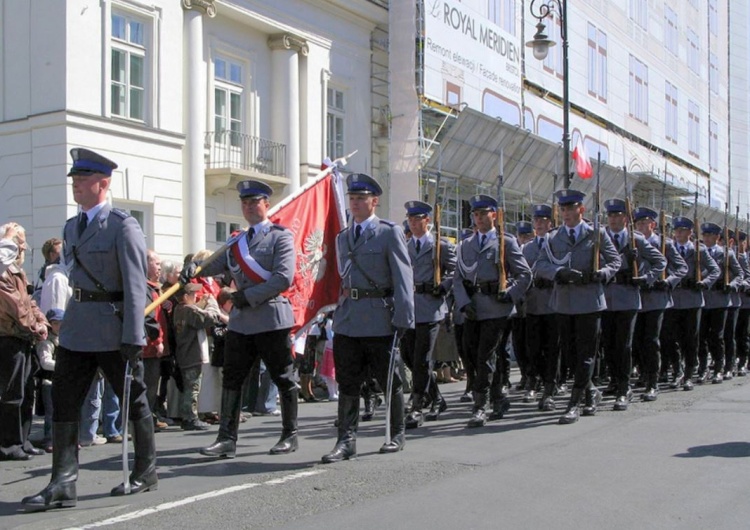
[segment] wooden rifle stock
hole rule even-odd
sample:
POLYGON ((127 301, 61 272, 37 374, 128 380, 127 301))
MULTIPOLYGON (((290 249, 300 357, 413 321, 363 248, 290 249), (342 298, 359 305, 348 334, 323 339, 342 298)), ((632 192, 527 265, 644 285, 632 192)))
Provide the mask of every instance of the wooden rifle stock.
POLYGON ((507 280, 504 261, 505 263, 504 225, 504 209, 498 206, 496 220, 496 227, 498 242, 498 288, 499 292, 504 292, 507 288, 507 280))
MULTIPOLYGON (((632 211, 632 207, 631 202, 629 197, 626 197, 625 200, 628 219, 630 225, 629 230, 630 247, 632 251, 637 251, 635 232, 635 228, 632 211)), ((639 270, 637 258, 634 258, 631 263, 632 273, 634 278, 639 276, 639 270)))
MULTIPOLYGON (((661 239, 660 240, 660 250, 663 256, 666 258, 666 241, 667 237, 666 228, 666 215, 663 209, 662 209, 659 216, 660 232, 661 239)), ((666 267, 661 274, 661 279, 665 281, 667 276, 666 267)))
POLYGON ((441 214, 440 207, 436 197, 436 202, 434 210, 435 218, 434 224, 435 228, 435 250, 433 256, 433 263, 434 275, 433 282, 435 289, 441 284, 441 237, 440 218, 441 214))

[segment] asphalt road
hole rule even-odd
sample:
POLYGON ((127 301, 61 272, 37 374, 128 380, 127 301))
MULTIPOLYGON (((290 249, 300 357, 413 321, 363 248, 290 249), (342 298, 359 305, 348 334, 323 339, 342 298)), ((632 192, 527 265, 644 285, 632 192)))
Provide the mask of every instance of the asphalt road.
POLYGON ((750 488, 750 378, 737 378, 721 385, 697 386, 693 392, 664 390, 654 404, 635 401, 627 412, 613 412, 611 399, 605 401, 597 415, 564 427, 556 423, 561 411, 542 413, 532 404, 520 403, 521 393, 512 394, 514 404, 506 418, 481 429, 465 429, 471 406, 457 402, 464 384, 440 385, 451 406, 439 421, 408 433, 407 449, 393 456, 376 453, 383 440, 383 412, 380 408, 374 422, 360 424, 359 458, 331 466, 318 464, 320 457, 332 448, 335 438, 334 418, 336 403, 300 404, 301 449, 292 455, 271 456, 266 453, 279 436, 280 418, 253 418, 241 425, 237 459, 212 461, 198 454, 196 450, 214 440, 217 428, 201 434, 173 429, 157 434, 160 482, 158 491, 129 497, 109 498, 109 489, 121 481, 120 446, 107 445, 82 449, 77 508, 28 514, 21 511, 20 499, 43 488, 49 480, 51 456, 37 457, 29 462, 0 462, 0 528, 39 529, 82 528, 297 528, 306 530, 348 528, 428 528, 432 530, 460 528, 578 529, 689 528, 744 529, 750 527, 746 505, 750 488))

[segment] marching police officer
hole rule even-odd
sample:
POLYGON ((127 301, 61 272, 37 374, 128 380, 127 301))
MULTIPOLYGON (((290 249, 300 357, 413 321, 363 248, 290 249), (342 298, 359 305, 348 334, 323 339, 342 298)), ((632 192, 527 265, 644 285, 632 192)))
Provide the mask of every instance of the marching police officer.
MULTIPOLYGON (((234 458, 236 449, 241 401, 242 385, 259 355, 279 390, 282 421, 282 433, 280 439, 270 450, 270 454, 284 454, 296 451, 298 447, 297 418, 299 388, 294 371, 289 334, 295 320, 290 301, 282 294, 292 285, 296 264, 293 234, 284 227, 271 223, 268 218, 269 198, 274 190, 261 181, 247 180, 237 184, 243 216, 248 223, 248 229, 233 240, 229 248, 201 270, 199 276, 215 276, 229 271, 238 290, 231 295, 233 305, 225 338, 222 398, 219 433, 214 443, 200 450, 202 455, 234 458)), ((182 272, 181 283, 185 283, 195 274, 196 264, 192 263, 182 272)))
POLYGON ((730 288, 730 306, 727 310, 727 316, 724 328, 724 334, 725 352, 723 380, 731 380, 733 377, 733 373, 736 360, 737 347, 737 343, 735 339, 735 333, 742 303, 742 297, 741 293, 745 283, 746 276, 740 260, 738 249, 735 245, 737 239, 733 230, 727 230, 729 240, 725 241, 722 233, 721 241, 725 250, 728 250, 734 254, 740 267, 740 283, 735 287, 730 288))
POLYGON ((321 458, 324 464, 348 459, 356 455, 356 438, 358 423, 360 389, 369 365, 381 388, 387 391, 389 377, 393 379, 390 400, 391 440, 380 448, 380 453, 390 453, 402 450, 405 443, 404 430, 404 405, 402 385, 397 363, 391 366, 391 356, 396 353, 393 347, 408 329, 414 328, 414 283, 412 269, 402 226, 380 219, 374 214, 383 188, 372 178, 364 174, 352 174, 347 179, 349 203, 352 219, 350 226, 338 234, 336 241, 338 270, 342 280, 343 292, 333 318, 334 341, 333 346, 337 381, 339 385, 338 418, 338 438, 333 450, 321 458))
MULTIPOLYGON (((525 391, 523 401, 529 403, 535 400, 536 394, 538 370, 529 354, 526 339, 527 316, 526 312, 527 306, 525 298, 524 303, 516 306, 516 311, 510 319, 511 338, 514 355, 520 371, 521 378, 515 389, 525 391)), ((527 242, 534 238, 534 231, 532 223, 528 221, 520 221, 516 223, 517 245, 522 249, 527 242)), ((507 370, 499 370, 501 364, 500 361, 506 362, 505 356, 498 355, 498 371, 509 379, 510 359, 507 358, 507 370)))
POLYGON ((734 252, 717 244, 722 230, 717 224, 708 222, 701 225, 701 232, 709 254, 719 267, 720 273, 719 277, 709 290, 704 293, 705 305, 701 315, 698 377, 697 382, 702 385, 708 378, 708 356, 709 350, 714 363, 714 374, 711 381, 715 384, 722 384, 724 377, 723 373, 725 354, 724 330, 728 314, 727 310, 733 302, 729 294, 738 292, 743 280, 742 271, 734 252), (729 276, 725 275, 727 267, 729 271, 729 276))
POLYGON ((672 219, 675 247, 686 263, 689 270, 672 292, 673 306, 665 311, 665 341, 663 347, 673 367, 673 380, 670 384, 671 389, 682 387, 686 392, 694 389, 692 380, 698 361, 699 332, 701 324, 701 309, 704 305, 704 292, 712 286, 720 276, 719 267, 710 255, 705 245, 701 244, 696 237, 694 242, 690 240, 694 226, 693 220, 679 216, 672 219))
POLYGON ((565 414, 560 418, 559 423, 568 424, 577 422, 581 413, 580 403, 585 394, 585 404, 582 415, 594 415, 602 395, 591 382, 602 314, 606 307, 603 283, 608 282, 620 267, 621 259, 610 238, 600 229, 599 234, 583 220, 585 194, 576 190, 564 189, 555 192, 560 208, 563 224, 547 241, 546 250, 539 255, 535 267, 539 277, 555 283, 549 305, 557 314, 558 329, 561 343, 574 350, 575 360, 575 374, 573 386, 565 414), (595 248, 598 243, 600 247, 599 256, 595 259, 595 248))
POLYGON ((750 348, 750 337, 748 336, 750 332, 750 262, 747 249, 748 240, 746 232, 740 231, 738 237, 739 242, 738 249, 738 260, 743 270, 744 280, 741 290, 741 304, 739 308, 738 317, 735 332, 735 338, 737 346, 737 376, 742 377, 747 375, 746 365, 750 348))
MULTIPOLYGON (((64 228, 64 260, 70 268, 69 278, 74 293, 66 309, 60 332, 53 382, 53 465, 51 483, 41 492, 22 501, 27 508, 43 510, 77 505, 76 482, 78 471, 78 440, 80 409, 97 368, 102 370, 122 402, 126 365, 133 369, 130 393, 130 420, 133 425, 133 439, 135 454, 134 468, 129 478, 131 494, 157 488, 157 481, 153 423, 147 400, 140 354, 145 343, 144 326, 144 310, 147 304, 146 281, 147 268, 145 238, 137 221, 126 212, 113 208, 106 201, 111 182, 112 171, 118 167, 114 162, 90 150, 75 147, 71 152, 73 166, 68 176, 72 177, 73 198, 81 207, 81 214, 68 220, 64 228)), ((112 495, 124 495, 126 487, 122 484, 111 491, 112 495)))
POLYGON ((415 328, 406 331, 401 342, 403 359, 412 372, 412 407, 404 423, 407 429, 419 427, 423 422, 422 406, 424 397, 429 396, 432 405, 426 417, 428 421, 437 420, 440 414, 446 410, 447 405, 438 388, 436 379, 433 373, 433 353, 440 325, 448 311, 446 296, 452 288, 452 278, 456 261, 455 248, 447 239, 441 238, 439 244, 438 278, 435 273, 437 247, 433 235, 427 231, 432 207, 428 204, 417 200, 405 203, 406 214, 412 236, 407 245, 413 271, 414 283, 415 328), (435 282, 439 278, 439 283, 435 282))
MULTIPOLYGON (((496 354, 503 332, 508 325, 507 320, 514 310, 514 305, 522 301, 531 279, 531 271, 514 238, 506 234, 498 234, 495 225, 497 217, 497 201, 488 195, 476 195, 470 199, 471 209, 477 232, 460 243, 457 253, 457 272, 454 278, 454 292, 456 305, 466 318, 463 334, 465 352, 470 356, 476 371, 473 383, 474 407, 467 427, 480 427, 485 425, 487 418, 485 409, 489 396, 496 359, 496 354), (501 269, 507 280, 505 290, 500 284, 501 269), (504 252, 504 262, 499 264, 500 254, 504 252)), ((501 418, 510 406, 509 400, 497 392, 493 397, 493 417, 501 418)))
POLYGON ((657 211, 644 207, 634 209, 633 216, 636 227, 648 242, 661 253, 661 238, 665 238, 664 245, 667 262, 666 272, 656 278, 651 286, 641 289, 641 309, 637 315, 634 336, 634 351, 639 352, 640 365, 646 386, 642 399, 646 401, 656 401, 658 392, 658 378, 661 354, 660 338, 665 310, 673 305, 671 293, 688 271, 688 265, 676 249, 671 239, 664 234, 654 233, 658 216, 657 211))

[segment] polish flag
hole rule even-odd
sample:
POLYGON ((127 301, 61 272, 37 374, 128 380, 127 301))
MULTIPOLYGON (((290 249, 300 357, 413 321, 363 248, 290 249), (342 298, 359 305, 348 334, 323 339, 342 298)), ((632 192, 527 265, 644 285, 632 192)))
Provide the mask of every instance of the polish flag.
POLYGON ((593 175, 593 169, 590 160, 585 151, 582 141, 579 136, 577 145, 572 154, 572 158, 576 161, 576 171, 582 179, 590 179, 593 175))

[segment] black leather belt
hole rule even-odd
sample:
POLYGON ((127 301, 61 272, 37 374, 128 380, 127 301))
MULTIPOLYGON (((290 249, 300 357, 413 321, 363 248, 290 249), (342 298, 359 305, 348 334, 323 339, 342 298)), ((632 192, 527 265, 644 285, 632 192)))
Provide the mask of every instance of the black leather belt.
POLYGON ((77 302, 116 302, 123 301, 124 297, 124 292, 112 292, 90 291, 77 288, 73 290, 73 299, 77 302))
POLYGON ((390 289, 376 289, 368 290, 362 289, 353 288, 349 289, 344 289, 342 294, 346 297, 356 300, 366 298, 382 298, 389 297, 393 295, 393 291, 390 289))
POLYGON ((492 295, 498 293, 499 286, 499 282, 480 282, 475 285, 476 292, 478 292, 487 295, 492 295))
POLYGON ((534 287, 538 289, 550 289, 554 287, 554 282, 552 281, 541 278, 535 278, 533 282, 534 287))
POLYGON ((422 294, 426 293, 431 294, 434 288, 434 284, 430 282, 429 283, 425 282, 426 283, 418 283, 414 285, 414 292, 418 294, 422 294))

